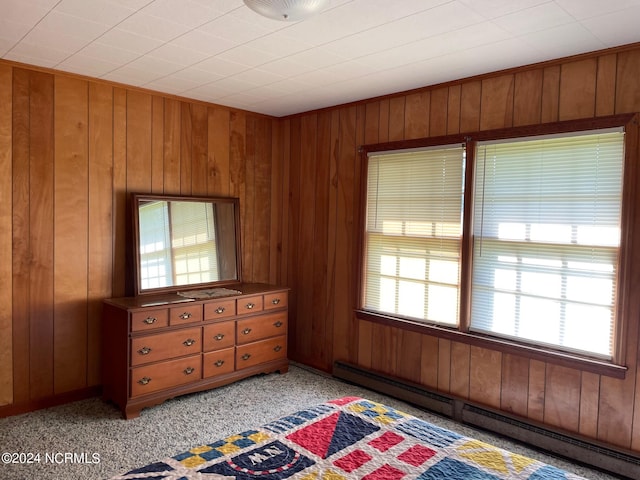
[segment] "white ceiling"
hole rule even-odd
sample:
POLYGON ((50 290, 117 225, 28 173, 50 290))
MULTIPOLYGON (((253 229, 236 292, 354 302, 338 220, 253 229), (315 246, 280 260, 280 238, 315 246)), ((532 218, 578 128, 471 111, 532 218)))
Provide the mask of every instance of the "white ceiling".
POLYGON ((0 0, 0 54, 4 59, 81 74, 186 97, 267 114, 281 116, 377 96, 503 69, 640 41, 640 0, 331 0, 328 7, 316 17, 296 24, 261 18, 238 0, 0 0))

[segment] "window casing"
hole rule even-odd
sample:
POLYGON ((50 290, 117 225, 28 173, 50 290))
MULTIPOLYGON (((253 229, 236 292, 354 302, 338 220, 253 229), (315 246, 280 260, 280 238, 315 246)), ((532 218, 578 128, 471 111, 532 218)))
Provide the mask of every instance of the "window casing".
MULTIPOLYGON (((364 198, 362 273, 358 313, 363 318, 384 321, 401 321, 419 330, 423 324, 432 333, 475 343, 505 346, 510 351, 559 353, 558 358, 589 359, 614 365, 623 363, 624 306, 629 297, 629 286, 625 276, 630 234, 629 193, 624 187, 633 181, 624 166, 630 162, 623 131, 633 124, 633 139, 636 135, 634 115, 625 115, 587 121, 562 122, 533 128, 481 132, 464 136, 436 138, 363 147, 366 181, 364 198), (448 239, 459 248, 457 257, 450 249, 449 263, 457 265, 458 281, 447 286, 456 289, 455 300, 437 294, 438 308, 429 307, 429 265, 440 258, 423 255, 430 241, 444 241, 433 235, 411 237, 411 243, 402 235, 384 235, 372 227, 372 213, 381 197, 375 187, 385 183, 383 162, 416 151, 441 152, 450 148, 454 141, 467 152, 460 162, 463 167, 457 179, 450 168, 450 184, 466 185, 459 193, 463 202, 450 207, 461 213, 459 236, 451 229, 448 239), (416 288, 408 296, 417 308, 402 307, 401 284, 419 281, 400 274, 422 270, 422 290, 416 288), (371 267, 382 262, 385 254, 388 264, 386 284, 395 304, 383 304, 372 292, 372 284, 385 296, 381 289, 383 274, 371 267), (411 267, 408 252, 418 252, 420 267, 411 267), (449 311, 454 307, 456 316, 437 317, 429 311, 449 311)), ((397 178, 401 177, 402 165, 396 164, 390 169, 397 178)), ((442 169, 431 168, 432 175, 440 174, 442 169)), ((414 184, 417 176, 409 175, 414 184)))

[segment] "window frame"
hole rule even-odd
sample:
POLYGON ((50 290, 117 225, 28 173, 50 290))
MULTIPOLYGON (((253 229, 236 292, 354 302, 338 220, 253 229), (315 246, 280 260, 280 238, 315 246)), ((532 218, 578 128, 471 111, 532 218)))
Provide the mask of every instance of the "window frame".
POLYGON ((360 146, 361 164, 361 207, 358 235, 358 270, 356 286, 356 318, 393 326, 413 331, 542 361, 618 378, 625 378, 627 358, 625 348, 625 341, 633 316, 630 312, 632 298, 640 296, 640 281, 632 273, 633 250, 640 252, 640 236, 633 237, 634 225, 640 223, 640 208, 635 208, 640 199, 638 160, 640 156, 638 150, 638 113, 629 113, 602 117, 481 131, 360 146), (473 210, 476 143, 482 141, 502 140, 603 129, 622 126, 625 133, 625 153, 622 186, 621 225, 621 236, 619 248, 618 285, 615 303, 614 348, 612 361, 604 360, 548 347, 543 347, 470 331, 471 296, 473 263, 473 210), (373 152, 379 152, 451 145, 460 142, 466 149, 464 172, 465 187, 463 204, 462 235, 460 241, 460 287, 459 322, 457 328, 426 323, 413 319, 364 308, 364 280, 366 264, 366 222, 368 155, 373 152))

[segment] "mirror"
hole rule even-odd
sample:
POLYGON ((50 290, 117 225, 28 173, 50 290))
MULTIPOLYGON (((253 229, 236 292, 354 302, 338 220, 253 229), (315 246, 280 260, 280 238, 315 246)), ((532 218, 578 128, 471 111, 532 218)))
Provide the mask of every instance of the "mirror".
POLYGON ((133 194, 132 197, 135 295, 155 293, 184 291, 189 289, 208 288, 241 282, 239 214, 239 200, 235 198, 220 198, 133 194))

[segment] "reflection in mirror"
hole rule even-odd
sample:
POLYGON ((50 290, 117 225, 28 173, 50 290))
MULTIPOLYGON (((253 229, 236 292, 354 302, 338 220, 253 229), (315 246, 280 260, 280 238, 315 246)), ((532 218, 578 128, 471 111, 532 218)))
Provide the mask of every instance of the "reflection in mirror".
POLYGON ((241 281, 239 275, 238 232, 238 200, 231 198, 174 197, 145 195, 134 195, 134 232, 136 236, 136 277, 138 294, 157 292, 175 291, 177 287, 184 288, 208 287, 241 281))

